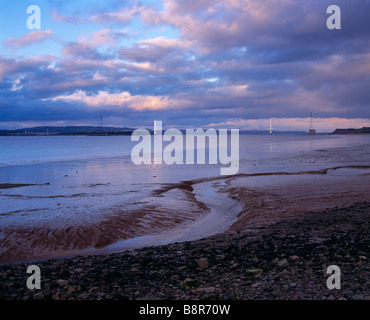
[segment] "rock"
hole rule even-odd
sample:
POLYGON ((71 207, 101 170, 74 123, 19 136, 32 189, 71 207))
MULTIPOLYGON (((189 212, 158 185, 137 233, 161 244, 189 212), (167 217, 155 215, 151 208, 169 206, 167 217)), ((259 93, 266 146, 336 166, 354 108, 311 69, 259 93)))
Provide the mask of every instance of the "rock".
POLYGON ((134 272, 137 273, 141 271, 136 267, 132 267, 130 270, 130 272, 134 272))
POLYGON ((140 291, 136 291, 135 293, 135 297, 137 297, 141 295, 142 293, 140 291))
POLYGON ((102 299, 105 295, 106 294, 102 292, 98 292, 100 293, 97 293, 97 297, 98 299, 102 299))
POLYGON ((198 260, 198 266, 203 269, 207 269, 208 267, 208 259, 206 258, 202 258, 198 260))
POLYGON ((240 266, 240 264, 239 263, 236 263, 232 264, 229 268, 232 270, 238 269, 240 266))
POLYGON ((68 284, 68 280, 59 279, 58 281, 57 279, 57 285, 58 283, 59 287, 64 287, 68 284))
POLYGON ((364 261, 368 258, 366 256, 359 256, 360 261, 364 261))
POLYGON ((300 261, 300 260, 299 256, 295 255, 291 256, 290 255, 289 259, 294 262, 296 262, 300 261))
POLYGON ((193 290, 192 292, 197 295, 201 297, 205 295, 210 295, 216 292, 216 288, 214 287, 205 287, 203 288, 198 288, 193 290))
POLYGON ((288 263, 287 259, 284 258, 284 259, 279 260, 277 264, 278 264, 279 268, 285 268, 289 266, 289 261, 288 263))
POLYGON ((89 289, 88 293, 90 293, 99 292, 100 290, 100 288, 98 287, 93 287, 89 289))
POLYGON ((35 294, 34 293, 33 298, 35 300, 40 300, 44 299, 44 294, 40 292, 39 292, 35 294))
POLYGON ((286 278, 290 275, 289 274, 288 270, 284 269, 284 270, 278 273, 274 278, 286 278))
POLYGON ((247 275, 255 275, 253 276, 259 275, 263 273, 263 270, 259 268, 254 268, 256 269, 248 269, 245 271, 247 275))
POLYGON ((79 291, 81 291, 81 287, 78 285, 74 285, 72 286, 68 286, 67 291, 69 293, 73 293, 79 291))
POLYGON ((216 288, 212 286, 210 287, 208 287, 204 288, 205 293, 208 294, 214 293, 216 290, 216 288))
POLYGON ((181 283, 181 288, 190 287, 195 287, 199 285, 199 281, 197 279, 193 279, 187 278, 181 283))
POLYGON ((90 298, 88 294, 87 293, 83 293, 77 297, 77 299, 82 300, 88 300, 90 298))
POLYGON ((62 300, 66 298, 67 296, 67 295, 60 292, 56 292, 52 297, 52 299, 57 300, 62 300))
POLYGON ((204 295, 204 288, 199 288, 195 289, 191 292, 198 296, 200 296, 200 297, 204 295))

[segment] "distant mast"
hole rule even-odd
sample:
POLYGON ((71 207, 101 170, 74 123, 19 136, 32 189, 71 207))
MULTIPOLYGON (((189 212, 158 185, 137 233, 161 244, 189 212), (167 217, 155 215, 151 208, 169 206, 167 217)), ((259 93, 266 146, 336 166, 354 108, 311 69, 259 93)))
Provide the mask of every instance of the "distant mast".
POLYGON ((162 122, 160 121, 154 120, 154 129, 153 134, 156 135, 161 135, 162 133, 162 122))
POLYGON ((272 118, 270 118, 270 135, 272 135, 272 118))
POLYGON ((309 135, 315 135, 316 133, 314 128, 313 127, 312 117, 312 113, 311 111, 310 118, 310 122, 309 135))

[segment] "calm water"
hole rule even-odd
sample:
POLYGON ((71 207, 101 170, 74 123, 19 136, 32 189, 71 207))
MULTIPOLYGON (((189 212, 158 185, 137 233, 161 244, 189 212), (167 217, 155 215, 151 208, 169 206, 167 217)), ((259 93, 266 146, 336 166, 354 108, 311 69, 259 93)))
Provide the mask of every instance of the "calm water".
POLYGON ((132 145, 130 141, 130 137, 124 136, 108 136, 106 137, 96 136, 22 136, 18 137, 0 137, 0 166, 28 164, 46 162, 74 160, 88 159, 128 155, 131 151, 132 145))
MULTIPOLYGON (((39 183, 51 182, 68 176, 71 183, 80 183, 145 182, 176 182, 180 180, 203 177, 210 175, 219 175, 219 165, 154 165, 136 166, 132 164, 130 155, 132 148, 138 143, 130 141, 130 136, 70 136, 28 136, 24 137, 0 137, 0 182, 39 183)), ((302 135, 254 135, 242 134, 240 138, 240 167, 239 172, 248 172, 281 170, 289 171, 303 168, 309 170, 320 166, 320 162, 310 163, 305 160, 309 154, 318 150, 364 145, 369 145, 370 137, 365 135, 351 136, 338 136, 318 135, 314 136, 302 135), (297 161, 298 157, 303 154, 307 156, 297 161)), ((327 165, 324 158, 322 165, 327 165)))
MULTIPOLYGON (((129 156, 133 147, 138 142, 131 142, 130 136, 25 136, 15 137, 0 137, 0 166, 19 165, 26 164, 52 162, 60 161, 96 159, 129 156)), ((301 135, 254 135, 242 134, 240 137, 240 156, 253 158, 257 154, 263 157, 281 153, 300 151, 310 151, 321 148, 345 147, 346 146, 360 144, 367 144, 370 139, 367 135, 349 136, 339 136, 319 135, 315 136, 301 135)))

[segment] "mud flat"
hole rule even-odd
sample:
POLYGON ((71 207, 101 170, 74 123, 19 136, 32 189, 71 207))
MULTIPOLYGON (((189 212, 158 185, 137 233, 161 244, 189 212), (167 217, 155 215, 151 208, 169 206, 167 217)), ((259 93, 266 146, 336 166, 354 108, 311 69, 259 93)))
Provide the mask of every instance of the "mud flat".
MULTIPOLYGON (((297 218, 309 211, 323 211, 335 208, 344 208, 370 199, 370 169, 369 158, 370 142, 367 137, 325 137, 277 136, 269 137, 245 136, 241 141, 240 173, 232 176, 220 176, 217 166, 154 166, 136 167, 126 158, 116 157, 51 161, 44 163, 12 164, 14 159, 6 166, 0 166, 1 184, 4 188, 0 190, 0 264, 9 263, 112 253, 153 246, 192 241, 228 232, 241 232, 258 233, 259 229, 284 221, 297 218)), ((90 140, 91 145, 95 145, 96 141, 90 140)), ((87 143, 80 141, 82 148, 87 143)))
MULTIPOLYGON (((0 263, 34 261, 49 258, 111 253, 149 246, 196 240, 228 231, 241 231, 258 232, 258 228, 288 219, 294 219, 308 211, 350 206, 355 203, 370 200, 370 189, 365 187, 370 184, 370 166, 342 166, 313 171, 289 172, 278 172, 243 174, 226 177, 211 177, 158 186, 149 197, 130 210, 116 207, 95 219, 88 216, 89 220, 81 220, 78 224, 76 219, 62 223, 61 218, 55 218, 56 223, 51 225, 42 221, 27 225, 18 225, 3 227, 0 233, 0 263)), ((26 214, 23 211, 12 215, 26 214)), ((6 221, 6 213, 2 219, 6 221)))
POLYGON ((41 290, 28 290, 25 284, 27 264, 10 264, 0 266, 0 299, 11 300, 81 300, 144 299, 152 300, 193 299, 234 299, 243 300, 252 299, 263 300, 267 299, 358 300, 370 300, 369 233, 370 202, 361 202, 345 208, 336 208, 319 211, 310 211, 290 219, 262 226, 253 231, 249 230, 234 232, 227 232, 214 236, 194 241, 174 243, 162 246, 148 247, 127 252, 102 255, 80 256, 67 259, 53 259, 36 263, 42 270, 41 290), (338 265, 342 273, 340 290, 329 290, 326 285, 327 276, 326 271, 329 265, 338 265))

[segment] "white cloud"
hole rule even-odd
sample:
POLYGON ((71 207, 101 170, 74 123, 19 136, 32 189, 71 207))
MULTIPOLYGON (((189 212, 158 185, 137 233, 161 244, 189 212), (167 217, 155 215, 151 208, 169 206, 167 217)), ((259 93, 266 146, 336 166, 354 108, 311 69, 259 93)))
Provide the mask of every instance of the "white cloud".
POLYGON ((155 96, 133 96, 128 92, 114 93, 110 93, 106 91, 100 91, 94 95, 87 95, 83 90, 76 90, 73 94, 67 95, 60 95, 52 98, 44 99, 44 101, 48 100, 55 101, 64 101, 72 103, 83 103, 91 107, 104 109, 107 110, 107 107, 112 107, 113 109, 122 108, 128 108, 133 109, 137 111, 150 110, 157 110, 166 109, 169 105, 169 100, 167 97, 155 96))

